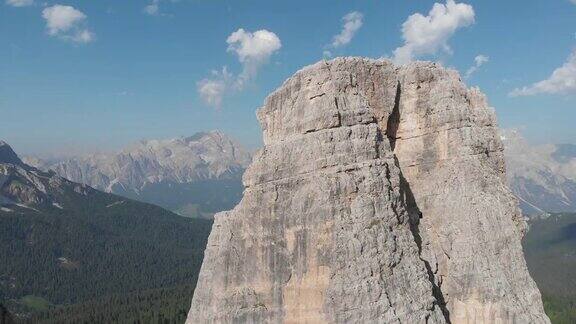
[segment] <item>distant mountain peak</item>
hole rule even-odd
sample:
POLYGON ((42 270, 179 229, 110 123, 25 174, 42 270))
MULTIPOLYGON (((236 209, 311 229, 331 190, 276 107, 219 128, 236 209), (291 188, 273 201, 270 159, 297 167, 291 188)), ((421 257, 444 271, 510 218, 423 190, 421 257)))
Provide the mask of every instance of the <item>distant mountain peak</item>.
MULTIPOLYGON (((251 153, 234 139, 220 131, 195 132, 192 136, 167 139, 157 139, 143 140, 126 147, 117 153, 95 154, 58 161, 44 161, 36 159, 25 159, 40 170, 52 170, 61 176, 72 181, 86 184, 97 189, 133 198, 155 203, 173 210, 184 208, 188 210, 195 209, 189 203, 173 208, 175 202, 192 201, 195 196, 201 196, 218 185, 226 185, 225 191, 233 194, 227 195, 223 192, 219 194, 224 200, 236 201, 225 197, 236 197, 236 193, 242 192, 241 177, 251 160, 251 153), (190 192, 179 192, 180 188, 195 188, 201 186, 211 187, 194 194, 190 192), (160 204, 156 198, 152 200, 145 197, 159 197, 171 196, 166 204, 160 204), (193 198, 182 198, 189 196, 193 198)), ((210 206, 211 210, 222 204, 228 206, 229 202, 223 202, 210 206)))
POLYGON ((130 151, 138 147, 142 148, 143 147, 150 148, 167 147, 177 145, 189 146, 192 144, 202 144, 207 142, 220 143, 228 143, 236 146, 240 146, 233 138, 218 130, 213 130, 211 131, 204 131, 198 132, 190 136, 186 136, 170 139, 153 139, 141 140, 134 145, 130 145, 122 151, 126 152, 130 151))
POLYGON ((0 163, 7 163, 17 165, 23 165, 23 163, 18 156, 12 149, 5 141, 0 140, 0 163))
POLYGON ((210 131, 206 131, 198 132, 189 137, 185 137, 184 140, 186 143, 193 142, 199 141, 206 138, 210 138, 214 139, 214 138, 230 140, 232 139, 229 136, 218 130, 214 130, 210 131))

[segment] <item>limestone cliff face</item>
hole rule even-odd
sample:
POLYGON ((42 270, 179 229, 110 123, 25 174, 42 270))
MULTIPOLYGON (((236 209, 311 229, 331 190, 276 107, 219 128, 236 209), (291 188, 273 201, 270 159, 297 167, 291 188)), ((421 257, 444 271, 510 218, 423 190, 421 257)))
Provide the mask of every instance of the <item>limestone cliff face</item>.
POLYGON ((267 98, 258 114, 264 133, 264 148, 259 151, 244 176, 245 192, 241 202, 234 210, 217 214, 188 318, 189 323, 247 322, 292 323, 375 323, 547 323, 538 291, 527 270, 520 245, 524 225, 518 211, 516 202, 505 184, 502 146, 497 134, 494 114, 479 91, 466 89, 455 72, 446 70, 432 63, 413 63, 399 68, 385 60, 342 58, 316 64, 298 72, 267 98))

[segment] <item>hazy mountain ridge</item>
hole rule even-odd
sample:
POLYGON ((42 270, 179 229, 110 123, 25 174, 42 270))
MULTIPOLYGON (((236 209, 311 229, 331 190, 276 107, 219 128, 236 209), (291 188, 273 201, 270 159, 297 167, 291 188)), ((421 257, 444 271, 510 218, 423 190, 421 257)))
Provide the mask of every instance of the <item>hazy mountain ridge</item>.
POLYGON ((537 214, 545 212, 576 212, 576 145, 568 144, 555 145, 551 144, 539 145, 531 145, 523 138, 520 131, 513 129, 501 131, 501 136, 504 143, 508 182, 514 193, 518 198, 522 209, 525 214, 537 214))
POLYGON ((242 193, 241 178, 244 171, 251 159, 251 154, 233 139, 218 131, 196 133, 192 136, 178 139, 141 141, 128 147, 117 154, 94 154, 89 156, 72 158, 61 161, 48 162, 32 158, 27 160, 45 170, 51 169, 63 177, 78 182, 87 184, 95 188, 127 197, 156 204, 185 215, 200 216, 233 207, 242 193), (214 191, 215 187, 221 192, 220 196, 214 191), (207 196, 206 190, 215 195, 207 196))
MULTIPOLYGON (((178 139, 141 141, 128 147, 117 154, 97 154, 81 157, 45 160, 29 157, 23 160, 44 170, 52 169, 65 178, 92 186, 98 189, 142 201, 153 203, 184 215, 193 216, 210 215, 218 211, 232 209, 240 199, 242 190, 241 177, 251 158, 251 154, 234 140, 218 131, 198 133, 192 136, 178 139)), ((504 145, 508 180, 510 187, 518 198, 523 212, 528 215, 549 212, 576 212, 576 145, 570 144, 531 145, 522 136, 519 130, 509 129, 500 131, 504 145)))
POLYGON ((241 174, 251 160, 250 153, 229 137, 218 131, 198 133, 189 137, 165 140, 153 140, 141 141, 128 147, 117 154, 95 154, 84 157, 78 157, 50 163, 37 162, 42 169, 52 169, 62 176, 72 180, 88 184, 96 188, 113 192, 117 186, 139 190, 148 184, 169 181, 184 183, 210 179, 234 178, 241 174))

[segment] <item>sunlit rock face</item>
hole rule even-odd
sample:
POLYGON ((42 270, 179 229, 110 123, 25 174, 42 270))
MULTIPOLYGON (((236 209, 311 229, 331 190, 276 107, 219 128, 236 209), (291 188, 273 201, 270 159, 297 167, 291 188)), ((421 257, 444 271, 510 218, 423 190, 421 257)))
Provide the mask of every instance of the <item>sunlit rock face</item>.
POLYGON ((298 72, 267 98, 258 114, 263 130, 264 146, 256 155, 244 176, 245 196, 234 209, 217 215, 188 317, 188 323, 232 322, 307 323, 396 323, 547 323, 538 290, 527 271, 520 243, 525 226, 517 208, 517 203, 506 186, 502 149, 493 112, 479 91, 465 88, 456 72, 444 69, 432 63, 414 63, 399 67, 386 60, 340 58, 327 62, 320 62, 298 72))

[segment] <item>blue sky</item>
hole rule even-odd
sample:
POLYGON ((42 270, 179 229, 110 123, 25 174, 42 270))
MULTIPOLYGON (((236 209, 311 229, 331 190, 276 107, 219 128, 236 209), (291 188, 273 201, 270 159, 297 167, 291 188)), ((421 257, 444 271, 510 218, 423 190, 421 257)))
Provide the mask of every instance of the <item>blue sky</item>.
MULTIPOLYGON (((116 149, 140 139, 184 137, 203 130, 220 129, 253 148, 261 144, 260 128, 254 114, 267 95, 298 69, 322 59, 326 50, 336 56, 394 57, 395 49, 406 45, 402 30, 403 23, 415 12, 427 17, 436 1, 416 0, 342 1, 331 0, 319 1, 129 0, 69 1, 1 0, 0 9, 0 136, 22 154, 66 153, 116 149), (207 103, 198 91, 202 82, 219 81, 219 105, 207 103), (349 19, 348 33, 343 34, 344 17, 353 11, 360 15, 349 19), (258 36, 271 36, 278 38, 261 46, 258 36), (335 35, 344 35, 344 41, 333 47, 335 35), (235 41, 226 42, 241 27, 243 31, 235 41)), ((576 58, 570 58, 576 47, 576 3, 569 0, 538 1, 534 0, 470 1, 457 2, 471 6, 474 18, 463 16, 442 34, 436 44, 425 44, 413 53, 416 59, 436 60, 465 74, 479 54, 489 58, 465 81, 472 86, 479 86, 495 108, 502 128, 521 127, 526 137, 536 143, 555 142, 576 143, 576 83, 576 58), (451 51, 444 50, 442 45, 448 45, 451 51)))

